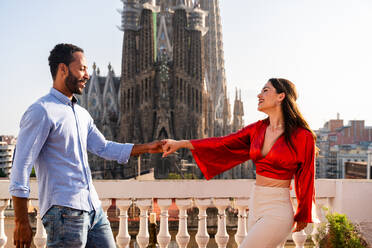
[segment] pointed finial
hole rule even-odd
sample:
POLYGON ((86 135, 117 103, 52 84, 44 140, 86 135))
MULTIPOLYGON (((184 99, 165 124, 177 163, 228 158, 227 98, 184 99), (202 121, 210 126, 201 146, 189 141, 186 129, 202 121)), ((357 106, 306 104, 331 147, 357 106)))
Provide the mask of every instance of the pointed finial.
POLYGON ((241 88, 239 91, 239 99, 241 102, 241 88))
POLYGON ((235 91, 236 89, 235 100, 237 100, 238 96, 238 90, 236 86, 235 91))
POLYGON ((93 69, 95 72, 96 68, 96 63, 94 61, 93 65, 93 69))
POLYGON ((100 70, 98 66, 97 68, 97 74, 99 75, 100 74, 100 70))
POLYGON ((112 67, 110 62, 109 61, 108 67, 109 73, 111 71, 112 67))

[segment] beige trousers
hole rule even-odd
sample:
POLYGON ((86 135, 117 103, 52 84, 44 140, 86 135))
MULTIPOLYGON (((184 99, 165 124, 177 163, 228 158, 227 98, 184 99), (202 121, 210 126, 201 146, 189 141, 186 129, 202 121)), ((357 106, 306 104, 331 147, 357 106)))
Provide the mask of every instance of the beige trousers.
POLYGON ((293 220, 294 214, 292 204, 290 198, 290 193, 288 188, 268 187, 259 186, 255 185, 252 192, 251 201, 248 218, 248 233, 239 248, 272 248, 283 247, 287 238, 291 232, 293 225, 293 220))

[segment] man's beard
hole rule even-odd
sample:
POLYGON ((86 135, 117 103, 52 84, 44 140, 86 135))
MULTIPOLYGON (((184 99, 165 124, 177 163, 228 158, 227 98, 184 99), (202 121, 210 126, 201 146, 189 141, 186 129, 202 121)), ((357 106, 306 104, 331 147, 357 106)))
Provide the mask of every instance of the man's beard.
POLYGON ((65 80, 65 84, 66 86, 72 94, 77 94, 81 95, 82 93, 82 89, 79 88, 79 82, 87 81, 84 79, 80 80, 72 74, 72 73, 69 68, 69 74, 65 80))

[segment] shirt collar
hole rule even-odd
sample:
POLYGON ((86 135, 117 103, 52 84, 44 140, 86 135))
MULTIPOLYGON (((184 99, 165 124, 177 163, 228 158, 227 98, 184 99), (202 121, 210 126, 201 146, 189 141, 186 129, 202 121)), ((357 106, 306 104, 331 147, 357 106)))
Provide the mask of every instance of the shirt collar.
POLYGON ((51 87, 50 94, 54 96, 61 102, 65 104, 70 105, 75 104, 77 101, 76 97, 73 94, 72 99, 71 101, 67 96, 66 96, 62 93, 54 88, 52 88, 51 87))

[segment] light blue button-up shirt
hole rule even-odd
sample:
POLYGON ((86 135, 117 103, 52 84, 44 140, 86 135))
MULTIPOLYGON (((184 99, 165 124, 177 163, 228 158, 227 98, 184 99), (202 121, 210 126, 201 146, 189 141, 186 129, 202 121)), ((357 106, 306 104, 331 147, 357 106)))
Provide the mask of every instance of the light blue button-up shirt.
POLYGON ((9 190, 11 195, 18 197, 28 198, 30 193, 29 178, 32 169, 34 165, 38 181, 40 212, 42 217, 52 205, 59 205, 81 210, 90 211, 99 207, 101 203, 92 182, 91 173, 88 162, 87 150, 99 156, 109 160, 116 160, 120 163, 127 163, 134 144, 123 144, 107 141, 94 124, 93 120, 87 110, 77 104, 58 91, 52 87, 49 94, 41 98, 29 107, 22 117, 20 124, 20 129, 11 173, 9 190))

